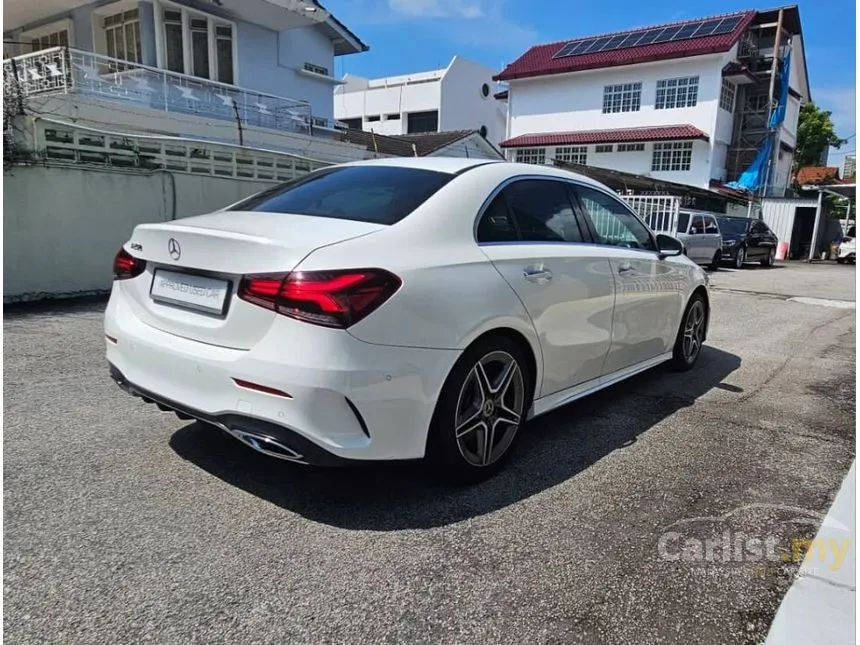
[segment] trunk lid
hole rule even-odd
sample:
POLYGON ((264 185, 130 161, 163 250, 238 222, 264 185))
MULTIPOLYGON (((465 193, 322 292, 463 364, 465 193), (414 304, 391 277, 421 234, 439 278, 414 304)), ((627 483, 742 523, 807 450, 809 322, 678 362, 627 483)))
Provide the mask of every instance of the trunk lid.
POLYGON ((384 225, 321 217, 272 213, 227 211, 163 223, 138 225, 124 248, 133 255, 147 261, 146 272, 137 278, 117 283, 127 295, 136 315, 146 324, 174 335, 224 347, 248 349, 257 343, 270 328, 277 314, 239 299, 236 295, 242 275, 289 272, 314 250, 385 229, 384 225))

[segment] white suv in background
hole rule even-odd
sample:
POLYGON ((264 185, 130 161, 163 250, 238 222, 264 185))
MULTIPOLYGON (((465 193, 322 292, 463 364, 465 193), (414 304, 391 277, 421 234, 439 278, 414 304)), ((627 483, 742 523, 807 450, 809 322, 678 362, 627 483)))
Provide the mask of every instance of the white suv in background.
POLYGON ((845 236, 841 240, 838 245, 837 254, 837 262, 841 264, 846 262, 855 263, 856 242, 855 231, 856 226, 851 226, 848 230, 845 236))

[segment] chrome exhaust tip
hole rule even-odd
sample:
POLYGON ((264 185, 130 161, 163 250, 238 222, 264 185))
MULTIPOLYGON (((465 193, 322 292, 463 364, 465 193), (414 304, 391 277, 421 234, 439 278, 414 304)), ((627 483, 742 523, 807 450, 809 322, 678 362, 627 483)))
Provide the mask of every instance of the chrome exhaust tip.
POLYGON ((258 452, 265 454, 269 456, 292 462, 305 464, 307 463, 302 455, 291 448, 281 443, 272 437, 243 430, 236 428, 231 428, 227 431, 234 437, 258 452))

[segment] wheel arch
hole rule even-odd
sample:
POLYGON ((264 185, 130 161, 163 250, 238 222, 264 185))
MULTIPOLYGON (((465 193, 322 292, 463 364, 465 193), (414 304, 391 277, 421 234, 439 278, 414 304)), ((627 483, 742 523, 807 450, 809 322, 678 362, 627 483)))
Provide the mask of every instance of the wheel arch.
POLYGON ((704 301, 705 307, 705 316, 706 316, 704 333, 703 336, 703 340, 707 339, 709 327, 711 309, 708 289, 703 285, 698 285, 691 294, 690 299, 691 299, 697 294, 701 295, 704 301))
POLYGON ((538 357, 529 339, 520 331, 512 327, 500 326, 485 331, 472 339, 464 350, 464 352, 477 343, 493 337, 505 337, 515 343, 522 349, 528 363, 529 374, 531 378, 531 397, 532 403, 539 390, 539 368, 538 357))

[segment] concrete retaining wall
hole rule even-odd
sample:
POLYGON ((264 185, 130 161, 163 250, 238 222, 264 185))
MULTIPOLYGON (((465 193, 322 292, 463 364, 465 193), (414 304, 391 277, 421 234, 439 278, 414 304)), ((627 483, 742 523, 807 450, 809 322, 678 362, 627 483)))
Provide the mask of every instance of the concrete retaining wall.
POLYGON ((214 211, 273 184, 268 182, 166 172, 142 173, 59 167, 16 167, 4 174, 4 302, 87 294, 110 289, 112 261, 121 244, 127 241, 134 226, 140 223, 165 221, 214 211))

